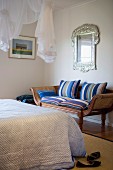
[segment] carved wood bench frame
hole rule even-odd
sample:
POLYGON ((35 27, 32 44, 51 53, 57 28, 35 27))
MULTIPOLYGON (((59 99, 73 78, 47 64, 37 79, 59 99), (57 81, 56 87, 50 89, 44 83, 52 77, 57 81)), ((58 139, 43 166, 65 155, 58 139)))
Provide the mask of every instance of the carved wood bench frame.
MULTIPOLYGON (((102 127, 102 131, 106 130, 105 129, 105 126, 106 114, 112 111, 113 111, 113 90, 111 90, 107 89, 105 94, 100 94, 96 95, 93 97, 87 110, 82 110, 84 109, 79 110, 74 108, 71 108, 63 106, 57 106, 52 104, 42 103, 40 97, 37 92, 37 90, 54 90, 57 94, 58 92, 58 87, 60 86, 46 86, 42 87, 33 87, 30 89, 33 95, 34 100, 36 104, 36 105, 45 107, 49 107, 61 110, 65 112, 69 112, 73 114, 76 114, 79 118, 79 126, 82 131, 83 125, 83 118, 87 116, 101 115, 101 119, 102 123, 101 122, 102 127)), ((78 98, 80 94, 80 92, 81 87, 80 85, 78 92, 78 98)))

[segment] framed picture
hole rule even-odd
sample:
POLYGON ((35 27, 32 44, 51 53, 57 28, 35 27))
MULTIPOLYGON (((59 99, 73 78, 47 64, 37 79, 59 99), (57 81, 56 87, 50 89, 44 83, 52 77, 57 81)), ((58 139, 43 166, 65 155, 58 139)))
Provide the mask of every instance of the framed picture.
POLYGON ((35 37, 31 37, 19 36, 20 37, 11 40, 10 44, 9 57, 12 58, 27 59, 35 59, 35 47, 36 43, 35 41, 35 37))

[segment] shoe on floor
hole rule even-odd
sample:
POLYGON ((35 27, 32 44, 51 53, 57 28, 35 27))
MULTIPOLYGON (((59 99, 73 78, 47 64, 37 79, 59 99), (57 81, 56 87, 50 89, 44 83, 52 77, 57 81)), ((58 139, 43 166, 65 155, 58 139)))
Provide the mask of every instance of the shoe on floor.
POLYGON ((87 161, 94 160, 100 158, 100 152, 93 152, 95 153, 91 153, 91 154, 87 156, 87 161))
POLYGON ((76 167, 80 168, 84 168, 88 167, 86 168, 91 167, 97 167, 101 165, 101 162, 99 161, 89 161, 90 164, 83 164, 82 162, 78 161, 77 160, 76 167))

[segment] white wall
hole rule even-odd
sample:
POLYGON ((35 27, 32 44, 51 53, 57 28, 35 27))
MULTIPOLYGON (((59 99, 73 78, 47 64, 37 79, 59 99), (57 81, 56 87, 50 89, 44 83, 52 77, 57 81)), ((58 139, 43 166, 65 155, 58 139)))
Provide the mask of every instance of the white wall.
MULTIPOLYGON (((19 95, 26 94, 24 93, 30 94, 29 88, 35 86, 42 85, 44 80, 43 78, 44 76, 44 62, 38 57, 37 56, 35 60, 22 59, 18 59, 8 58, 9 53, 4 52, 0 50, 0 98, 14 98, 19 95)), ((22 29, 21 35, 34 37, 35 27, 36 27, 36 23, 32 24, 26 25, 24 25, 22 29)))
MULTIPOLYGON (((81 79, 82 82, 86 81, 89 82, 108 82, 108 87, 112 89, 113 89, 113 0, 95 0, 95 1, 85 4, 81 6, 76 6, 55 12, 54 16, 55 22, 56 44, 57 42, 57 53, 58 55, 56 61, 52 64, 45 64, 45 83, 50 85, 56 84, 54 85, 59 84, 60 80, 63 79, 68 80, 81 79), (98 45, 97 46, 97 59, 96 57, 97 70, 93 70, 86 73, 83 73, 77 70, 73 70, 73 56, 71 44, 71 37, 73 30, 84 23, 88 23, 95 24, 99 27, 100 33, 100 41, 98 45)), ((109 124, 113 123, 113 114, 109 114, 107 120, 109 124)), ((99 118, 97 117, 93 119, 99 120, 99 118)))

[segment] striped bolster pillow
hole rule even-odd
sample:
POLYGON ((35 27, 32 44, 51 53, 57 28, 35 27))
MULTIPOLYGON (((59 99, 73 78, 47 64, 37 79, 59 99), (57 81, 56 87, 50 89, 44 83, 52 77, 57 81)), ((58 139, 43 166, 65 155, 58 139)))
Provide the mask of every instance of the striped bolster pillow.
POLYGON ((83 100, 77 99, 73 99, 65 101, 64 101, 60 103, 60 105, 73 108, 80 110, 83 109, 87 109, 89 104, 89 102, 83 100))
POLYGON ((68 99, 64 97, 52 96, 50 97, 42 97, 41 102, 52 104, 58 105, 62 102, 66 101, 68 99))

